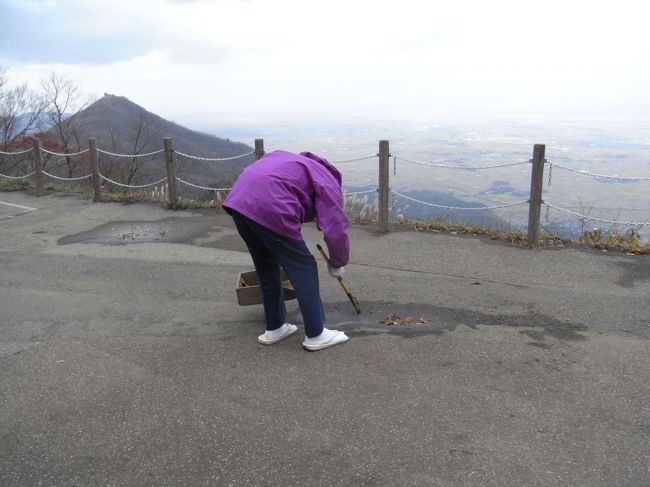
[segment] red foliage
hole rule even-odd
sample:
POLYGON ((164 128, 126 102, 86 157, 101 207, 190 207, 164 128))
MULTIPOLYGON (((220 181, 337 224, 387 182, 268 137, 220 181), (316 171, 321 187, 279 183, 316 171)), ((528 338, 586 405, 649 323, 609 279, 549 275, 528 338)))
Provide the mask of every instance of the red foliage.
MULTIPOLYGON (((25 150, 33 147, 33 143, 34 139, 40 139, 43 148, 51 152, 60 153, 64 153, 63 145, 54 137, 45 133, 34 133, 36 134, 21 137, 15 140, 13 143, 6 145, 1 149, 8 152, 25 150)), ((90 160, 90 152, 86 152, 75 157, 78 159, 90 160)))
POLYGON ((29 149, 29 148, 33 147, 33 139, 40 139, 42 143, 42 147, 47 150, 54 152, 63 152, 63 147, 53 136, 43 133, 37 133, 35 134, 21 137, 17 139, 12 143, 5 146, 2 150, 9 151, 14 150, 16 151, 29 149))

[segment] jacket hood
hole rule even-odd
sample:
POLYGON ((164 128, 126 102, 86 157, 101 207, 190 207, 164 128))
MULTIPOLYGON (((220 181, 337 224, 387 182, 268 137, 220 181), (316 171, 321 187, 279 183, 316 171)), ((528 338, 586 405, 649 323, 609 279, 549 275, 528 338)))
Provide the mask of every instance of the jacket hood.
POLYGON ((340 186, 342 186, 342 175, 330 162, 323 158, 317 155, 307 151, 299 153, 299 155, 306 157, 313 160, 317 162, 326 168, 334 177, 340 186))

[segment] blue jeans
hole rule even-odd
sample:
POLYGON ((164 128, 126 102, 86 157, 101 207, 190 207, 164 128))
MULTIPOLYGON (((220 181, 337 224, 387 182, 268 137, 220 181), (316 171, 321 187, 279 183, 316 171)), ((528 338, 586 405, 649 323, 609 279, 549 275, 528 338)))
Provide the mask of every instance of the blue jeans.
POLYGON ((319 283, 317 263, 304 241, 289 239, 262 226, 233 210, 229 210, 238 231, 247 246, 250 253, 259 279, 262 292, 266 326, 267 331, 277 329, 285 322, 286 312, 281 274, 281 268, 285 271, 295 291, 304 323, 306 336, 312 338, 322 333, 325 320, 325 315, 319 291, 319 283))

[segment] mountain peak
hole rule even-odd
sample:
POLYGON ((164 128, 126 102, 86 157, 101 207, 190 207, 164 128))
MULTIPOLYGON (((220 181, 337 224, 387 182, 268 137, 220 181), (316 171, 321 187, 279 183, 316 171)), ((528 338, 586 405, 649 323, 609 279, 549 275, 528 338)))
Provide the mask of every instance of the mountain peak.
POLYGON ((165 119, 147 110, 124 96, 104 93, 104 95, 78 114, 76 118, 80 131, 84 137, 94 137, 99 147, 112 147, 113 152, 117 149, 125 151, 129 151, 134 144, 136 137, 145 135, 151 141, 150 145, 156 145, 154 150, 162 146, 162 138, 171 136, 174 148, 202 157, 228 157, 252 151, 252 147, 241 143, 237 143, 212 135, 192 130, 165 119), (146 134, 141 133, 146 130, 146 134))
MULTIPOLYGON (((238 143, 212 135, 192 130, 165 119, 147 110, 123 96, 106 94, 76 115, 75 123, 81 150, 85 149, 84 140, 95 137, 98 148, 121 154, 141 154, 158 151, 163 148, 163 138, 170 137, 175 150, 194 156, 210 158, 232 157, 253 152, 252 147, 242 143, 238 143)), ((184 173, 196 176, 197 183, 207 185, 219 180, 222 184, 233 182, 244 166, 252 162, 253 156, 249 155, 216 165, 203 161, 178 157, 178 163, 184 173)), ((142 170, 151 175, 164 174, 164 163, 155 170, 142 170)))

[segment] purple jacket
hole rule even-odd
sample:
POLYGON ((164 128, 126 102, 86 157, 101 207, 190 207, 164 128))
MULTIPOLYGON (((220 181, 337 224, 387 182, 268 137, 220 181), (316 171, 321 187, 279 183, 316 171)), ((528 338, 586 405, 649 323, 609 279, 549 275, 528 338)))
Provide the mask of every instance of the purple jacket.
POLYGON ((317 227, 323 232, 325 242, 329 250, 331 265, 336 268, 346 265, 349 260, 349 242, 347 234, 348 219, 344 213, 341 186, 341 173, 326 160, 309 152, 303 152, 299 154, 278 150, 267 154, 243 170, 223 204, 223 208, 234 210, 268 229, 293 240, 302 240, 301 227, 302 223, 316 220, 317 227))

